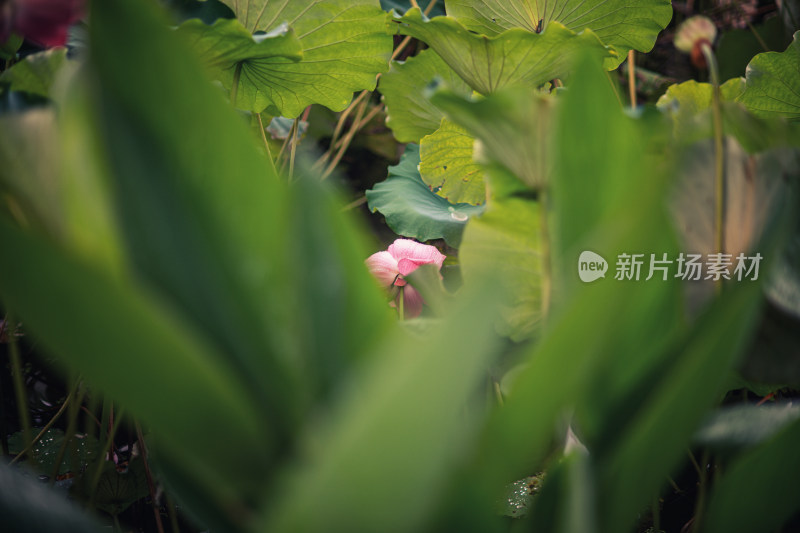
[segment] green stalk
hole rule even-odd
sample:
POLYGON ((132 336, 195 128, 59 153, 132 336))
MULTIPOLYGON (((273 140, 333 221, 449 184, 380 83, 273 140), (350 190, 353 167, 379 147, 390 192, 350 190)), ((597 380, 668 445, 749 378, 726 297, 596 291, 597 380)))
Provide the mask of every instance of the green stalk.
POLYGON ((171 527, 173 533, 180 533, 176 506, 172 498, 169 493, 165 493, 165 495, 171 527))
POLYGON ((32 432, 30 416, 28 409, 27 393, 23 377, 23 373, 20 354, 16 336, 16 319, 12 313, 8 313, 6 322, 10 325, 7 333, 9 341, 10 358, 11 362, 15 395, 20 423, 22 427, 23 439, 25 443, 32 443, 32 432))
POLYGON ((397 306, 398 312, 398 316, 400 321, 404 320, 404 286, 400 286, 398 294, 398 302, 397 306))
POLYGON ((700 473, 698 489, 698 494, 694 517, 694 525, 693 529, 698 531, 702 529, 702 516, 704 512, 705 502, 708 490, 708 477, 706 469, 709 459, 709 455, 707 450, 704 450, 702 457, 702 468, 700 473))
MULTIPOLYGON (((721 110, 721 94, 717 61, 709 43, 702 43, 701 50, 709 67, 710 79, 713 87, 712 100, 712 109, 715 157, 715 240, 714 244, 715 252, 720 253, 724 252, 725 246, 724 239, 725 175, 723 133, 723 126, 721 110)), ((722 279, 716 281, 716 289, 719 293, 722 288, 722 279)))
POLYGON ((541 307, 542 321, 545 321, 549 313, 551 299, 552 283, 551 253, 549 231, 547 218, 548 198, 547 193, 544 188, 539 192, 540 204, 540 236, 542 279, 542 284, 541 288, 542 294, 541 307))
POLYGON ((97 488, 102 474, 106 456, 110 450, 116 433, 123 418, 122 410, 120 409, 108 434, 105 442, 98 459, 97 465, 91 479, 89 490, 90 497, 89 504, 89 508, 94 507, 97 492, 97 488))
POLYGON ((80 376, 77 380, 74 391, 76 393, 75 400, 70 406, 69 419, 64 437, 64 440, 58 452, 55 461, 55 465, 49 483, 53 486, 65 456, 68 445, 72 440, 77 429, 77 422, 83 395, 83 390, 80 385, 80 376))
POLYGON ((13 464, 23 458, 35 445, 54 424, 60 417, 70 404, 75 391, 74 387, 73 389, 69 394, 62 405, 56 413, 24 449, 11 460, 9 464, 13 464))
POLYGON ((635 66, 635 52, 631 49, 628 53, 628 74, 629 96, 631 104, 631 109, 636 109, 637 105, 636 89, 635 66))
POLYGON ((148 452, 141 428, 138 422, 135 422, 135 427, 141 454, 141 457, 144 465, 147 483, 151 498, 152 505, 158 533, 164 533, 164 531, 159 508, 156 497, 156 490, 152 475, 148 461, 148 452))
POLYGON ((266 134, 261 115, 259 112, 256 116, 264 145, 269 165, 273 173, 277 178, 278 172, 273 159, 266 134))

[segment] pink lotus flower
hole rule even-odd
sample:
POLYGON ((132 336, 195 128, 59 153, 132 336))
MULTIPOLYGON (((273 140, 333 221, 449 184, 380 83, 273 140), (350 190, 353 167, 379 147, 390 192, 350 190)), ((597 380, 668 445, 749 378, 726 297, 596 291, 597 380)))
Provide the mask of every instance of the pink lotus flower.
POLYGON ((31 41, 38 43, 45 47, 64 46, 67 41, 67 31, 69 26, 81 18, 84 10, 84 0, 0 0, 0 43, 4 43, 8 37, 9 33, 15 33, 31 41))
POLYGON ((429 264, 436 264, 440 269, 446 256, 440 253, 434 246, 426 245, 407 239, 398 239, 385 251, 377 252, 369 257, 366 261, 369 270, 382 286, 389 288, 394 286, 401 288, 398 299, 402 293, 405 318, 414 318, 421 313, 424 300, 417 290, 407 284, 405 277, 422 265, 429 264))

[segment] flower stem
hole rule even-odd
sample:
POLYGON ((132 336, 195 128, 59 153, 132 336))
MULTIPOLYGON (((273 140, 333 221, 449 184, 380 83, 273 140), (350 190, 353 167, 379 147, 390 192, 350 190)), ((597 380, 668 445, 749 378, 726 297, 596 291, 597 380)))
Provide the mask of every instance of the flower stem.
POLYGON ((75 391, 74 388, 69 394, 57 412, 31 441, 28 445, 11 460, 9 464, 13 464, 23 458, 35 445, 54 424, 64 412, 71 401, 75 391))
MULTIPOLYGON (((721 97, 718 67, 713 51, 709 43, 702 43, 701 49, 709 68, 710 78, 713 87, 712 98, 712 109, 715 157, 715 240, 714 244, 715 252, 720 253, 724 252, 725 246, 724 240, 725 176, 723 133, 723 127, 721 111, 721 97)), ((722 278, 716 281, 716 289, 719 293, 722 288, 722 278)))
POLYGON ((548 196, 546 190, 542 189, 539 194, 540 202, 540 238, 541 260, 542 275, 541 294, 541 305, 542 321, 546 320, 549 312, 552 287, 551 255, 548 223, 547 219, 548 201, 548 196))
POLYGON ((51 486, 54 484, 67 451, 67 449, 75 434, 77 429, 77 420, 80 412, 80 408, 83 398, 83 389, 81 388, 80 375, 76 380, 75 390, 74 388, 75 399, 70 406, 69 414, 69 418, 64 436, 64 440, 57 453, 51 477, 49 482, 51 486))
POLYGON ((158 533, 164 533, 159 506, 157 502, 156 490, 152 475, 148 461, 148 452, 141 428, 139 423, 135 421, 135 427, 142 459, 145 471, 148 488, 149 491, 158 533))
POLYGON ((635 74, 635 52, 631 49, 628 53, 628 80, 630 100, 632 109, 636 109, 637 105, 636 85, 635 74))
POLYGON ((400 286, 398 294, 398 302, 397 307, 399 320, 402 321, 404 320, 404 286, 400 286))
POLYGON ((16 335, 17 325, 16 319, 12 313, 8 313, 6 320, 8 330, 7 334, 8 338, 11 364, 13 375, 13 380, 19 419, 25 443, 32 443, 32 433, 30 417, 28 409, 27 392, 24 379, 20 353, 16 335))
POLYGON ((278 174, 271 152, 262 119, 260 112, 256 115, 264 145, 269 165, 274 175, 277 176, 278 174))
POLYGON ((114 421, 107 435, 107 438, 99 455, 96 467, 92 475, 89 490, 90 497, 89 502, 89 508, 94 507, 99 484, 104 468, 106 457, 109 453, 112 447, 115 435, 123 418, 121 408, 117 413, 114 421))

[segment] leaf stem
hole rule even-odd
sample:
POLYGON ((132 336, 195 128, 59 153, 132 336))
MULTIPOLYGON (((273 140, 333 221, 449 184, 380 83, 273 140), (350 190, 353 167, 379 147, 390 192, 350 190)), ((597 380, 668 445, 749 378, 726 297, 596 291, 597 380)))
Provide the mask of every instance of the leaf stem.
POLYGON ((164 533, 159 507, 157 503, 156 492, 151 471, 148 462, 148 453, 146 445, 140 425, 137 420, 135 423, 135 428, 139 445, 146 476, 149 491, 158 533, 164 533))
MULTIPOLYGON (((357 131, 354 127, 351 127, 344 138, 341 146, 333 159, 328 166, 322 176, 322 180, 326 178, 333 172, 349 146, 357 131)), ((368 100, 364 100, 360 105, 358 109, 354 120, 354 124, 358 124, 363 116, 368 100)))
MULTIPOLYGON (((713 51, 709 43, 702 43, 701 49, 709 67, 710 79, 713 87, 712 98, 712 112, 715 156, 715 240, 714 245, 716 253, 723 253, 725 248, 724 235, 725 185, 725 163, 723 139, 723 127, 721 109, 721 96, 718 67, 713 51)), ((716 281, 716 292, 722 291, 722 278, 716 281)))
POLYGON ((115 435, 123 418, 122 408, 117 413, 113 425, 112 425, 98 459, 97 465, 93 473, 89 487, 89 492, 90 496, 89 503, 89 507, 94 507, 94 503, 96 498, 98 486, 101 478, 106 457, 111 449, 115 435))
POLYGON ((82 402, 83 392, 81 385, 80 376, 77 377, 74 390, 75 394, 75 401, 70 405, 69 418, 64 436, 64 440, 55 458, 55 464, 49 483, 52 487, 56 479, 68 447, 76 432, 77 428, 77 421, 80 410, 80 406, 82 402))
POLYGON ((17 325, 16 319, 12 313, 8 313, 6 321, 9 325, 7 334, 8 338, 12 371, 18 414, 23 434, 24 442, 28 443, 32 442, 31 434, 32 434, 30 415, 27 408, 28 404, 20 353, 16 335, 17 325))
POLYGON ((404 320, 404 286, 400 286, 397 299, 398 300, 397 307, 399 320, 402 321, 404 320))
POLYGON ((635 75, 635 52, 631 49, 628 53, 628 81, 630 100, 632 109, 636 109, 637 105, 636 80, 635 75))
POLYGON ((180 530, 178 522, 177 510, 174 502, 172 498, 169 493, 165 493, 165 495, 171 527, 173 533, 180 533, 180 530))
POLYGON ((68 395, 64 402, 56 413, 24 449, 15 456, 8 464, 13 464, 22 459, 35 445, 54 424, 60 417, 70 403, 76 389, 73 388, 68 395))
POLYGON ((262 139, 265 147, 266 153, 270 168, 276 177, 278 174, 271 152, 263 123, 262 118, 260 113, 257 113, 257 119, 262 139))
POLYGON ((550 244, 549 230, 547 217, 549 199, 546 191, 543 187, 539 194, 540 202, 540 246, 541 252, 542 284, 541 289, 542 293, 541 300, 541 305, 542 321, 545 321, 549 313, 552 287, 551 251, 550 244))

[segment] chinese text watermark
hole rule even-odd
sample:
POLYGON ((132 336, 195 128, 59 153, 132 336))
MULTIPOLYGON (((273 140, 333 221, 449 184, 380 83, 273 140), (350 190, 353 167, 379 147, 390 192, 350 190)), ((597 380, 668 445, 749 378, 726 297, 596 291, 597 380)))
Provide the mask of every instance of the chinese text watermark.
MULTIPOLYGON (((736 255, 724 253, 694 254, 681 252, 677 257, 668 254, 620 253, 616 259, 614 280, 623 281, 648 281, 655 279, 665 281, 672 278, 690 281, 706 280, 717 281, 721 280, 754 281, 758 279, 762 257, 760 253, 749 255, 742 253, 736 255)), ((578 275, 583 282, 591 282, 604 277, 609 265, 604 258, 595 252, 585 251, 580 254, 578 265, 578 275)))

